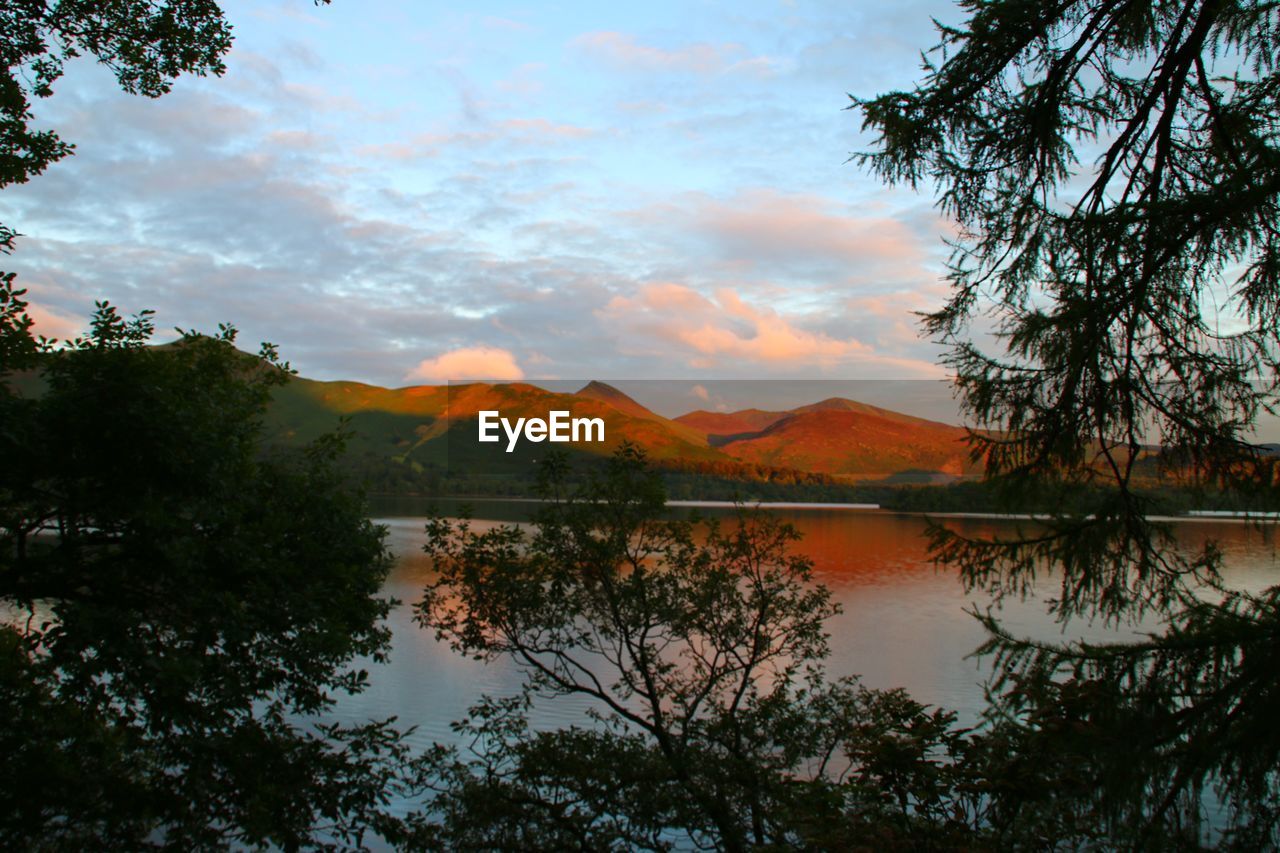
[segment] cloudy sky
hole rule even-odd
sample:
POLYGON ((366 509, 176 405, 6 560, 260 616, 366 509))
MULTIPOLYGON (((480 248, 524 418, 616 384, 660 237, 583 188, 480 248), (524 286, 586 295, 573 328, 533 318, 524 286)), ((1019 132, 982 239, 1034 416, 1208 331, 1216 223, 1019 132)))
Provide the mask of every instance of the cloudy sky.
POLYGON ((132 311, 153 307, 160 326, 212 330, 220 321, 238 325, 247 348, 271 339, 304 375, 397 385, 471 377, 927 378, 940 376, 936 347, 919 340, 912 312, 938 306, 945 292, 940 276, 945 228, 928 196, 885 188, 848 158, 869 145, 846 98, 909 86, 919 73, 919 52, 936 41, 930 17, 957 20, 951 2, 709 2, 474 4, 340 0, 319 10, 305 0, 224 3, 238 37, 223 79, 182 79, 171 94, 154 101, 120 94, 107 70, 76 63, 37 116, 78 146, 76 155, 0 198, 0 220, 26 234, 6 263, 28 288, 43 332, 64 337, 81 326, 98 298, 132 311))

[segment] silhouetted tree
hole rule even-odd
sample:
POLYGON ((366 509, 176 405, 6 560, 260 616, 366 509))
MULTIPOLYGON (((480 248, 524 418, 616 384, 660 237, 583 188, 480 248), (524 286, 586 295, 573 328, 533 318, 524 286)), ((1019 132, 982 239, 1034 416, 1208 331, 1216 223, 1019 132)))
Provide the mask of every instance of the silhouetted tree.
MULTIPOLYGON (((380 660, 388 639, 380 622, 390 604, 376 595, 388 567, 380 530, 369 522, 361 500, 333 469, 342 439, 329 435, 292 457, 266 451, 260 436, 264 405, 289 372, 267 345, 257 360, 238 353, 229 326, 213 338, 189 334, 170 348, 147 347, 152 328, 149 311, 128 321, 103 302, 88 334, 59 349, 36 337, 12 273, 0 273, 0 706, 0 844, 8 849, 194 848, 357 843, 387 822, 382 807, 402 747, 387 723, 339 727, 318 722, 337 692, 361 689, 366 675, 351 664, 358 655, 380 660)), ((0 5, 0 188, 27 181, 73 150, 54 130, 32 127, 32 99, 50 97, 68 59, 87 56, 110 68, 124 91, 157 98, 182 74, 222 74, 232 32, 218 4, 209 0, 18 0, 0 5)), ((0 252, 12 250, 14 231, 0 224, 0 252)))
POLYGON ((482 702, 458 731, 471 750, 440 747, 418 762, 422 789, 436 794, 404 843, 482 849, 667 848, 676 843, 735 850, 767 845, 841 847, 857 837, 882 850, 971 840, 983 805, 961 783, 959 755, 968 747, 951 714, 921 706, 901 691, 870 691, 849 678, 828 682, 821 669, 827 650, 823 621, 837 611, 826 589, 811 582, 809 561, 788 551, 798 534, 768 514, 746 513, 728 528, 665 520, 660 473, 647 468, 641 452, 624 445, 603 473, 578 489, 564 489, 564 466, 547 463, 544 494, 553 502, 538 515, 532 531, 508 525, 477 532, 466 522, 432 519, 427 548, 440 575, 419 606, 419 620, 464 655, 515 661, 528 676, 522 696, 482 702), (534 698, 576 697, 591 700, 589 727, 534 731, 526 712, 534 698))
POLYGON ((214 338, 190 334, 167 348, 148 347, 150 316, 123 319, 110 305, 100 304, 89 334, 58 350, 32 339, 21 293, 9 275, 0 284, 0 590, 0 843, 7 849, 165 846, 179 848, 272 844, 286 849, 327 839, 355 843, 384 821, 381 810, 399 749, 398 736, 386 723, 342 727, 315 723, 337 693, 362 689, 366 674, 352 664, 357 655, 380 660, 389 637, 381 622, 391 604, 377 595, 389 564, 381 529, 369 522, 362 502, 332 468, 342 442, 334 435, 289 458, 264 451, 260 425, 270 391, 290 373, 268 346, 257 359, 236 351, 230 327, 214 338))
MULTIPOLYGON (((855 102, 878 137, 876 150, 860 158, 887 181, 936 186, 941 209, 961 227, 950 266, 952 300, 925 320, 926 331, 951 347, 948 359, 974 425, 992 430, 973 435, 975 453, 987 460, 988 473, 1026 491, 1066 480, 1101 481, 1112 489, 1087 521, 1076 519, 1062 532, 1076 542, 1112 543, 1085 550, 1072 567, 1063 606, 1118 603, 1168 592, 1188 565, 1173 558, 1159 529, 1144 520, 1149 506, 1132 488, 1136 467, 1151 443, 1161 443, 1174 471, 1232 486, 1275 485, 1274 458, 1249 444, 1256 415, 1275 400, 1280 307, 1280 141, 1275 136, 1280 110, 1274 79, 1280 11, 1265 2, 1073 2, 1042 4, 972 1, 965 26, 942 29, 942 41, 918 88, 855 102), (985 353, 969 335, 972 320, 987 311, 1002 354, 985 353)), ((1013 568, 1054 553, 1060 540, 1046 536, 1036 549, 1014 557, 1013 568)))
POLYGON ((1166 474, 1197 483, 1276 494, 1276 458, 1251 444, 1259 414, 1275 407, 1280 335, 1280 89, 1280 8, 1264 2, 1081 0, 1053 3, 965 0, 966 23, 944 28, 918 87, 855 102, 878 141, 861 160, 889 182, 935 187, 941 209, 960 226, 950 264, 951 300, 924 320, 927 332, 950 347, 947 358, 974 426, 973 450, 1013 504, 1027 495, 1073 494, 1087 498, 1015 537, 995 542, 935 530, 934 556, 960 567, 966 580, 1000 594, 1021 594, 1049 569, 1061 571, 1058 614, 1127 618, 1152 609, 1169 627, 1148 641, 1125 645, 1037 645, 1016 639, 989 617, 1004 693, 993 714, 1010 753, 1007 774, 1025 773, 1032 792, 1075 779, 1050 797, 1007 800, 1006 825, 1041 823, 1049 838, 1149 847, 1217 841, 1250 848, 1280 843, 1277 808, 1280 731, 1271 722, 1280 712, 1280 612, 1277 586, 1256 595, 1217 588, 1219 555, 1211 544, 1198 553, 1178 548, 1168 527, 1150 518, 1160 504, 1136 489, 1137 474, 1157 442, 1166 474), (1211 817, 1210 789, 1225 813, 1211 817), (991 333, 997 353, 975 341, 991 333))

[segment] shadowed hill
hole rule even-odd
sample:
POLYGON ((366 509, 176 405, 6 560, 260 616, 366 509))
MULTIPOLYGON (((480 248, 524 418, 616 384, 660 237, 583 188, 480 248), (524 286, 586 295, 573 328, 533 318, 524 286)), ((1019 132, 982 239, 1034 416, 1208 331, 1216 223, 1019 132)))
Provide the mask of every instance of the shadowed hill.
POLYGON ((705 432, 682 422, 678 419, 672 420, 661 416, 639 403, 618 389, 605 383, 593 380, 575 393, 576 397, 600 401, 623 413, 639 419, 654 421, 663 425, 669 430, 686 441, 698 446, 708 446, 705 432))
POLYGON ((475 383, 390 389, 350 382, 322 382, 297 377, 276 393, 269 415, 270 428, 277 438, 289 443, 306 441, 333 429, 344 417, 353 436, 352 448, 355 452, 387 457, 394 462, 416 466, 455 467, 474 473, 501 473, 527 465, 544 452, 547 445, 523 441, 511 455, 503 452, 504 445, 480 444, 477 440, 479 411, 500 411, 505 418, 546 418, 551 411, 569 411, 573 417, 599 418, 605 422, 605 442, 561 445, 568 450, 593 456, 608 455, 625 439, 641 447, 655 460, 675 458, 714 461, 729 458, 707 446, 705 438, 693 431, 655 415, 632 401, 634 414, 621 410, 614 400, 554 393, 527 383, 475 383))
MULTIPOLYGON (((551 411, 567 411, 577 418, 600 418, 605 424, 605 442, 560 444, 574 462, 599 460, 625 440, 642 448, 659 465, 692 478, 709 477, 737 481, 799 482, 809 474, 824 483, 884 482, 933 483, 980 477, 982 467, 969 461, 964 429, 847 399, 833 398, 782 412, 753 408, 732 412, 693 411, 674 419, 662 417, 611 385, 593 381, 574 393, 555 393, 529 383, 471 383, 391 389, 352 381, 318 381, 297 377, 275 390, 264 427, 269 441, 294 447, 331 432, 346 420, 352 468, 383 490, 421 490, 455 478, 496 483, 505 477, 531 482, 535 461, 546 453, 549 444, 522 440, 513 453, 506 453, 506 441, 481 444, 478 440, 478 411, 497 410, 506 418, 547 418, 551 411)), ((1160 482, 1162 462, 1177 474, 1181 462, 1151 446, 1137 463, 1143 482, 1160 482)), ((20 395, 37 397, 45 386, 39 369, 6 376, 4 385, 20 395)), ((256 356, 245 353, 245 363, 252 368, 261 364, 256 356)), ((1260 453, 1280 454, 1276 445, 1261 445, 1260 453)))
POLYGON ((477 439, 478 412, 496 409, 506 418, 546 418, 551 410, 569 411, 572 417, 598 418, 605 422, 605 442, 558 445, 577 458, 600 458, 626 440, 644 449, 651 459, 740 470, 736 465, 828 475, 847 481, 881 479, 912 471, 952 478, 977 473, 966 457, 965 430, 838 397, 780 413, 753 408, 731 413, 693 412, 673 420, 662 417, 610 385, 594 381, 573 394, 554 393, 528 383, 474 383, 389 389, 353 382, 320 382, 298 378, 277 391, 268 426, 278 439, 288 443, 306 441, 333 429, 343 417, 353 435, 352 452, 420 472, 428 469, 466 477, 528 476, 533 461, 545 454, 548 444, 522 441, 508 454, 505 442, 481 444, 477 439))

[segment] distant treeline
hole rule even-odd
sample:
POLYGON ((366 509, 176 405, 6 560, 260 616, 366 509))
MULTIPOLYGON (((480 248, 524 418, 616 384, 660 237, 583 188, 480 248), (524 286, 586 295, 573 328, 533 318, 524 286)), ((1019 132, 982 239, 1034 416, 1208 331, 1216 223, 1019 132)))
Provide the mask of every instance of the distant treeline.
MULTIPOLYGON (((1086 486, 1048 488, 1029 494, 1010 494, 996 484, 983 481, 965 481, 944 485, 923 486, 917 485, 881 486, 886 496, 877 502, 884 508, 908 512, 1032 513, 1039 514, 1094 512, 1108 497, 1106 492, 1086 486)), ((1267 512, 1280 511, 1280 505, 1259 495, 1200 488, 1152 485, 1135 491, 1146 502, 1148 515, 1181 515, 1192 511, 1267 512)))
MULTIPOLYGON (((828 475, 737 462, 680 460, 658 460, 654 465, 662 472, 668 495, 672 500, 775 501, 877 504, 883 508, 907 512, 1051 513, 1093 511, 1101 493, 1084 486, 1040 490, 1032 494, 1008 494, 995 484, 982 481, 964 481, 941 485, 905 482, 844 482, 828 475)), ((537 486, 535 470, 513 474, 461 473, 414 462, 403 463, 370 453, 348 455, 345 465, 351 476, 371 494, 406 496, 534 497, 537 486)), ((1150 513, 1175 515, 1195 511, 1280 512, 1280 507, 1257 496, 1206 489, 1152 486, 1140 492, 1150 502, 1150 513)), ((579 478, 597 462, 584 456, 573 461, 579 478)))
MULTIPOLYGON (((972 480, 947 484, 887 482, 847 483, 828 475, 750 464, 746 462, 659 460, 668 496, 677 501, 786 501, 824 503, 875 503, 883 508, 905 512, 1090 512, 1102 499, 1101 492, 1083 487, 1041 491, 1031 496, 1009 496, 994 484, 972 480)), ((345 463, 349 474, 370 493, 394 496, 467 497, 531 497, 536 495, 535 471, 513 475, 460 474, 433 466, 394 461, 371 453, 351 454, 345 463)), ((1193 510, 1266 512, 1280 509, 1250 496, 1200 489, 1151 486, 1141 492, 1149 502, 1152 515, 1180 515, 1193 510)), ((582 475, 595 461, 583 458, 574 462, 582 475)))
MULTIPOLYGON (((674 459, 654 461, 654 466, 661 470, 671 499, 704 500, 784 500, 826 502, 879 502, 878 498, 892 494, 893 488, 852 485, 826 475, 745 463, 717 461, 713 462, 674 459)), ((531 496, 536 493, 536 470, 490 474, 479 472, 464 473, 414 462, 402 463, 371 453, 349 455, 346 463, 349 473, 372 494, 446 496, 531 496)), ((573 468, 580 478, 600 461, 596 458, 582 456, 572 459, 573 468)))

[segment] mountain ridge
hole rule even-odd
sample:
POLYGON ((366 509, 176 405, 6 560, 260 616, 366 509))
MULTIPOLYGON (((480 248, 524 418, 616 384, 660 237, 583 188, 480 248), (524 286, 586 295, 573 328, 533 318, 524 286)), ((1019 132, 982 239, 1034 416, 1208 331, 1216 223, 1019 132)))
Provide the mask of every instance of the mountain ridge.
POLYGON ((735 471, 746 465, 762 471, 777 469, 829 476, 852 482, 881 479, 911 471, 924 471, 949 480, 970 475, 962 429, 837 396, 789 410, 744 409, 727 414, 697 410, 675 418, 665 418, 608 383, 593 380, 572 393, 551 392, 529 382, 416 385, 392 389, 360 382, 312 380, 297 376, 276 392, 268 416, 276 436, 288 443, 304 441, 334 428, 340 417, 346 418, 356 451, 417 469, 450 467, 463 471, 513 470, 544 452, 545 445, 531 445, 520 455, 497 455, 492 445, 478 445, 476 427, 479 410, 499 410, 506 417, 544 417, 552 410, 570 410, 575 417, 599 417, 606 422, 606 441, 599 445, 565 445, 566 449, 584 456, 602 457, 626 440, 640 447, 654 460, 735 471))

